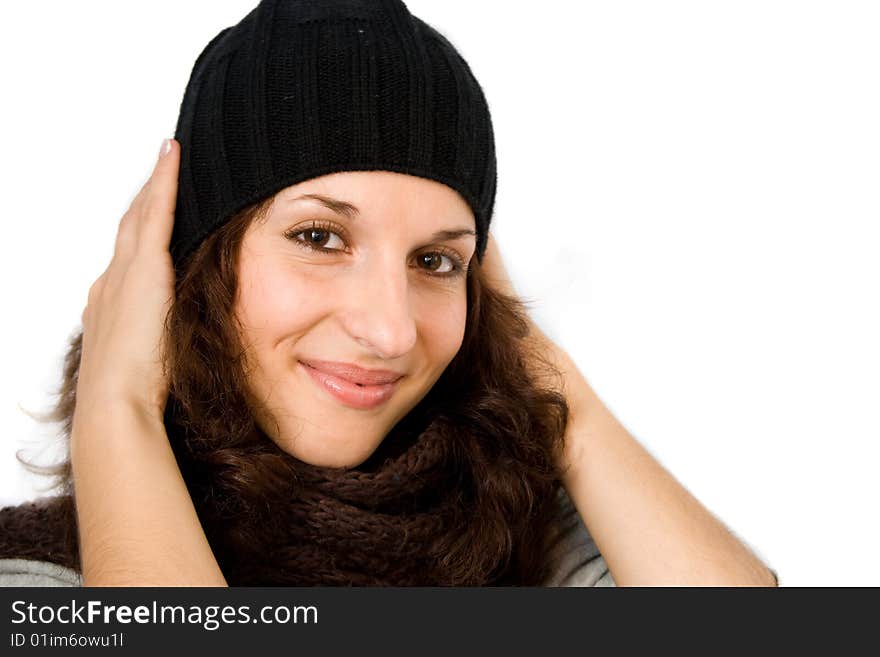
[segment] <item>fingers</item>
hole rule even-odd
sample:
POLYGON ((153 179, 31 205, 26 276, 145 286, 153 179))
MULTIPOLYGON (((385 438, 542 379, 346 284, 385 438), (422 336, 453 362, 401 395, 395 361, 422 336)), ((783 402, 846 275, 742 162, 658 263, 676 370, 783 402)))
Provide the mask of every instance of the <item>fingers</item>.
POLYGON ((148 180, 141 188, 124 214, 120 221, 117 232, 114 253, 114 261, 128 261, 133 256, 137 243, 137 227, 132 224, 137 224, 137 216, 141 211, 150 181, 148 180))
POLYGON ((92 284, 88 292, 87 303, 81 315, 81 325, 85 326, 87 319, 87 315, 90 307, 94 307, 96 305, 105 284, 107 276, 107 269, 92 284))
POLYGON ((177 195, 180 148, 178 143, 171 138, 164 142, 147 191, 145 201, 145 214, 140 225, 139 241, 147 248, 169 251, 177 195))
POLYGON ((160 251, 168 251, 172 232, 177 193, 180 146, 175 140, 169 139, 164 142, 151 176, 142 187, 123 216, 118 228, 113 260, 128 262, 142 249, 149 253, 160 251))

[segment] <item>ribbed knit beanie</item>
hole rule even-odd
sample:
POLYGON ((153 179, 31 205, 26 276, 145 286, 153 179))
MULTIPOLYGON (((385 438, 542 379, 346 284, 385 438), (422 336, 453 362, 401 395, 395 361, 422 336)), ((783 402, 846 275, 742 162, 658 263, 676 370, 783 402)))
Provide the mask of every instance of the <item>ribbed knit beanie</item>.
POLYGON ((181 104, 175 138, 182 146, 175 220, 170 249, 177 267, 204 239, 242 209, 300 181, 339 171, 388 170, 436 180, 459 192, 475 214, 477 236, 476 257, 482 259, 493 209, 497 183, 494 137, 488 103, 468 64, 442 34, 409 12, 401 0, 264 0, 236 25, 223 29, 208 43, 195 62, 181 104))

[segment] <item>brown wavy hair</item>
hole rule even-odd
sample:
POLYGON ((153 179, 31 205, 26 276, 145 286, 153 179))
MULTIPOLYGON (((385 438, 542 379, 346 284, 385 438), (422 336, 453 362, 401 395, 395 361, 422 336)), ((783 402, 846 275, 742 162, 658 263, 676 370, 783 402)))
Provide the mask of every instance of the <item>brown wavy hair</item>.
MULTIPOLYGON (((441 585, 540 585, 549 574, 548 554, 557 537, 561 474, 558 467, 569 410, 561 389, 561 373, 530 340, 526 302, 491 287, 476 257, 472 258, 467 275, 467 322, 461 349, 423 400, 393 429, 375 452, 355 470, 368 475, 404 449, 408 435, 416 434, 439 412, 455 430, 448 447, 455 477, 456 507, 453 532, 436 532, 429 553, 435 557, 430 583, 441 585)), ((300 493, 309 488, 308 468, 292 473, 289 458, 256 425, 249 396, 245 352, 232 308, 237 285, 236 264, 242 239, 251 222, 264 220, 274 198, 270 197, 241 211, 205 239, 178 269, 174 301, 166 319, 170 389, 165 415, 165 428, 206 534, 230 586, 256 582, 243 565, 258 555, 279 573, 290 572, 297 561, 287 551, 275 549, 286 529, 277 522, 258 522, 254 518, 276 517, 293 480, 300 480, 300 493)), ((52 477, 60 493, 58 509, 68 536, 76 536, 76 517, 69 447, 82 342, 81 329, 69 341, 56 403, 46 415, 30 414, 39 421, 61 423, 68 458, 52 466, 37 466, 16 455, 28 470, 52 477)), ((65 565, 82 570, 75 539, 65 565)), ((374 552, 363 559, 382 559, 374 552)), ((368 571, 376 561, 364 561, 368 571)))

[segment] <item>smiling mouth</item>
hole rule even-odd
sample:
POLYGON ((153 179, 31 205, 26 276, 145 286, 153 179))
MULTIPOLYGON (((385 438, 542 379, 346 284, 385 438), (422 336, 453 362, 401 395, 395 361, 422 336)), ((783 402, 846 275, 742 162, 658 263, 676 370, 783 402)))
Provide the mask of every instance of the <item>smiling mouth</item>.
POLYGON ((317 385, 334 399, 348 406, 363 410, 376 408, 387 402, 398 388, 399 380, 384 384, 366 384, 354 382, 316 369, 300 361, 300 364, 306 371, 317 385))

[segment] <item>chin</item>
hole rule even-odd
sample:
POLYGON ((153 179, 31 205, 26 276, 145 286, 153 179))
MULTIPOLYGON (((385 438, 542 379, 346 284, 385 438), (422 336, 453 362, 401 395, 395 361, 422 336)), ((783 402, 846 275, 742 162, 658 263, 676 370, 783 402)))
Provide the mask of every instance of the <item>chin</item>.
POLYGON ((257 422, 269 438, 278 445, 281 450, 304 462, 317 467, 338 467, 353 468, 363 463, 373 454, 382 442, 388 430, 379 428, 377 435, 373 437, 368 424, 362 421, 351 424, 338 421, 333 423, 332 432, 321 428, 326 417, 321 420, 308 420, 290 424, 286 422, 279 426, 280 435, 275 432, 276 426, 271 422, 272 433, 268 432, 263 422, 257 422), (355 441, 347 440, 352 436, 357 437, 355 441), (306 426, 309 430, 303 431, 306 426))
POLYGON ((317 467, 340 468, 352 468, 356 467, 365 461, 369 456, 369 454, 363 457, 344 458, 344 456, 336 455, 320 458, 310 458, 298 457, 300 460, 317 467))
POLYGON ((322 442, 320 449, 297 449, 295 444, 290 450, 281 445, 282 449, 301 461, 317 467, 337 467, 350 468, 357 467, 370 457, 378 445, 367 449, 349 450, 341 448, 328 451, 326 447, 333 444, 333 441, 322 442))

